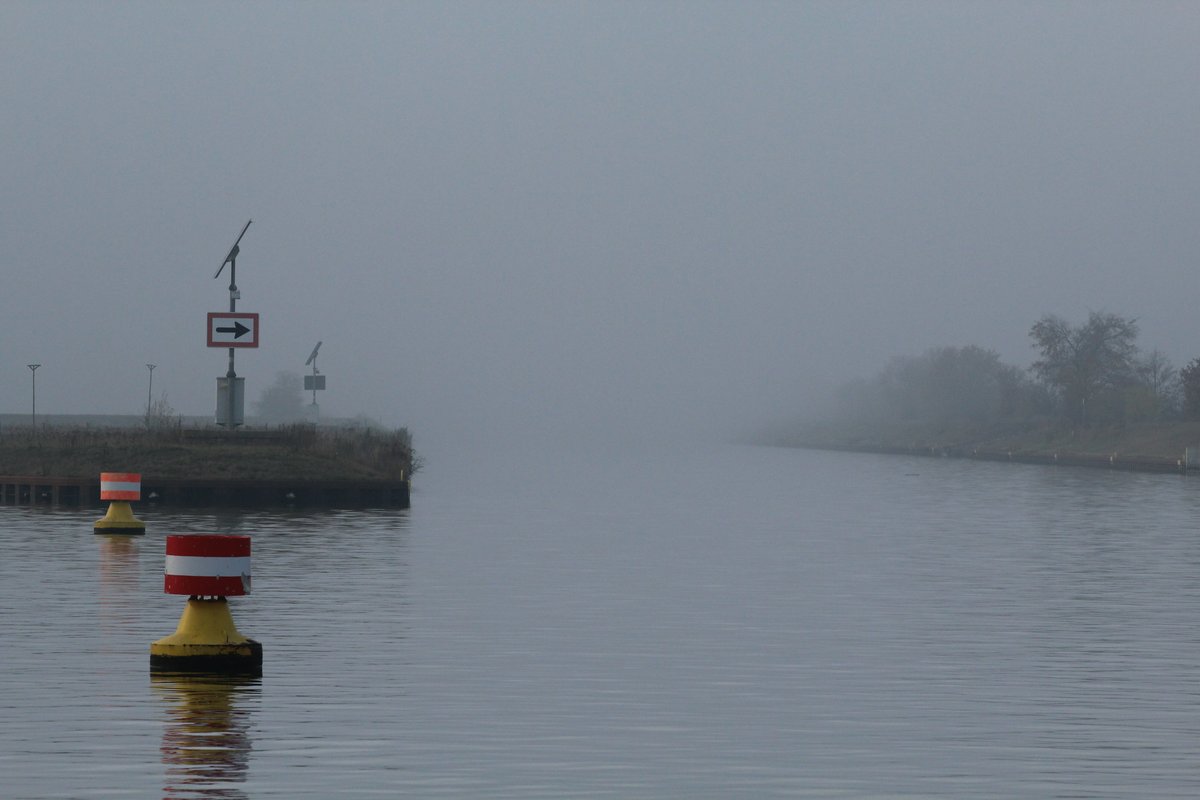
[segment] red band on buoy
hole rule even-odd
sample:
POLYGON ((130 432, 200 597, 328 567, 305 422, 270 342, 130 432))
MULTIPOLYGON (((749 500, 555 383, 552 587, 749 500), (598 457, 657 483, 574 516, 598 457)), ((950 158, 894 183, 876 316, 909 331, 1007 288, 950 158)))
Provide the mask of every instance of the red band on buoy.
POLYGON ((140 500, 141 482, 140 473, 107 473, 100 474, 101 500, 130 500, 135 501, 140 500))
POLYGON ((178 556, 241 557, 249 557, 251 553, 251 537, 243 535, 189 534, 182 535, 169 535, 166 539, 166 554, 178 556))
POLYGON ((221 596, 238 596, 250 593, 251 587, 250 554, 250 537, 239 535, 221 535, 189 534, 167 536, 164 581, 164 592, 171 594, 221 596))

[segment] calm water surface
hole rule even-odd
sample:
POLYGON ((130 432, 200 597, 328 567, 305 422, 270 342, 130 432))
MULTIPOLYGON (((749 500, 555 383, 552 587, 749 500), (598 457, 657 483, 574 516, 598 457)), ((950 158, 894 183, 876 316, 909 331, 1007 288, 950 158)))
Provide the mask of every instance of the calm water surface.
POLYGON ((1198 797, 1200 781, 1200 478, 714 445, 686 451, 599 453, 552 449, 497 458, 480 452, 434 454, 415 485, 412 511, 229 514, 134 508, 149 528, 146 537, 110 538, 91 533, 98 512, 0 508, 0 798, 488 797, 493 798, 1015 797, 1198 797), (230 600, 238 627, 264 645, 264 677, 243 682, 150 677, 148 643, 174 632, 184 599, 161 593, 166 533, 245 533, 253 536, 254 595, 230 600))

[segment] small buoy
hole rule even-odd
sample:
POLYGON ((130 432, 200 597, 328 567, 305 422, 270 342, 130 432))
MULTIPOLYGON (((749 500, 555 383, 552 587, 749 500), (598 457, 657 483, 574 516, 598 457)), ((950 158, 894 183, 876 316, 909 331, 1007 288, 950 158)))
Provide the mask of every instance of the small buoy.
POLYGON ((150 664, 152 672, 179 672, 261 676, 262 645, 238 632, 228 607, 227 597, 248 595, 251 590, 250 537, 238 535, 209 535, 193 534, 167 536, 164 581, 164 593, 187 595, 188 600, 175 633, 150 644, 150 664))
POLYGON ((109 500, 110 504, 105 517, 95 523, 93 531, 97 534, 117 534, 140 535, 145 533, 145 523, 134 517, 129 502, 140 500, 141 490, 141 477, 139 473, 101 473, 100 484, 101 500, 109 500))

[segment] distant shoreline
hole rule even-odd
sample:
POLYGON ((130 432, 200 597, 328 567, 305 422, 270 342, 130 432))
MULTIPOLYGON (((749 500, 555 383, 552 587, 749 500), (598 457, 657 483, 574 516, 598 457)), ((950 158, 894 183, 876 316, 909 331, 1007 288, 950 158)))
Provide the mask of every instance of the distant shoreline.
POLYGON ((814 425, 792 435, 770 437, 765 443, 809 449, 932 457, 945 457, 1033 464, 1073 466, 1163 473, 1200 471, 1200 422, 1172 422, 1079 430, 1052 427, 1003 429, 996 427, 986 429, 946 426, 881 427, 814 425))
POLYGON ((983 450, 976 449, 968 450, 953 447, 927 446, 873 446, 817 444, 791 444, 786 446, 801 449, 939 458, 951 458, 1033 464, 1099 468, 1158 473, 1200 471, 1197 455, 1193 452, 1190 465, 1185 454, 1174 458, 1167 456, 1133 456, 1116 453, 1106 455, 1079 453, 1048 453, 983 450))

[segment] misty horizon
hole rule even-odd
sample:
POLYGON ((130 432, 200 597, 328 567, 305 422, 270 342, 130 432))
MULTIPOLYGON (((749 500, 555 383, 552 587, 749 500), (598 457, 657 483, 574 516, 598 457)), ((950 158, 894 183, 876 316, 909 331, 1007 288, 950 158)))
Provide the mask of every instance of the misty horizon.
POLYGON ((241 227, 253 218, 238 255, 239 310, 261 314, 261 347, 236 354, 248 410, 281 371, 306 374, 305 359, 320 339, 321 414, 368 418, 413 431, 418 447, 444 437, 572 431, 713 436, 794 415, 848 380, 874 375, 892 357, 975 344, 1024 369, 1033 361, 1029 325, 1048 312, 1076 321, 1099 309, 1138 319, 1141 346, 1162 351, 1178 368, 1199 355, 1191 296, 1197 232, 1194 76, 1200 72, 1200 9, 1191 4, 695 3, 518 3, 302 5, 8 4, 0 8, 0 84, 5 106, 0 224, 4 243, 0 413, 28 410, 34 362, 39 414, 139 414, 146 406, 149 362, 155 391, 182 415, 212 415, 227 351, 204 345, 205 314, 228 310, 227 277, 212 278, 241 227))

